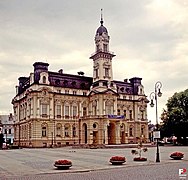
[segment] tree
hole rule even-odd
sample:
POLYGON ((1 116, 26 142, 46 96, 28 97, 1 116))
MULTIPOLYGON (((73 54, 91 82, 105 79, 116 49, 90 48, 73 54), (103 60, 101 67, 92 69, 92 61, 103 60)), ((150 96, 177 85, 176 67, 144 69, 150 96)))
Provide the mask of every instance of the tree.
POLYGON ((161 134, 164 138, 166 136, 168 137, 173 135, 177 137, 178 142, 185 144, 186 142, 186 137, 188 137, 188 89, 182 92, 176 93, 170 98, 169 99, 166 105, 167 106, 167 110, 163 110, 163 112, 161 116, 162 121, 163 119, 163 124, 160 130, 161 130, 161 134), (182 139, 183 136, 183 141, 182 139))

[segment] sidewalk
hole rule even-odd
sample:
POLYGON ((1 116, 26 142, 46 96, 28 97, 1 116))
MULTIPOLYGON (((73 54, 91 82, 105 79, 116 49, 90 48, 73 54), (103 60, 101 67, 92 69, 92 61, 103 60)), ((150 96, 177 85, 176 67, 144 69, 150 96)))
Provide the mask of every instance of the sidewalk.
MULTIPOLYGON (((133 159, 134 156, 130 153, 132 148, 122 148, 116 149, 118 148, 96 149, 77 149, 69 147, 65 147, 63 148, 27 149, 4 150, 0 150, 0 173, 1 177, 21 176, 25 176, 34 174, 53 173, 81 172, 92 171, 102 169, 121 168, 125 168, 131 166, 150 165, 159 164, 155 162, 156 148, 154 147, 149 147, 148 152, 141 154, 149 160, 145 162, 134 162, 133 159), (53 166, 54 162, 59 159, 67 159, 72 161, 72 167, 68 170, 58 170, 53 166), (109 159, 113 156, 117 156, 115 155, 122 156, 126 156, 126 162, 122 165, 114 166, 109 163, 109 159)), ((185 158, 180 161, 188 163, 188 154, 187 147, 178 147, 172 146, 174 147, 160 147, 160 157, 161 163, 174 163, 179 161, 170 159, 169 154, 175 151, 180 151, 185 153, 185 158)))

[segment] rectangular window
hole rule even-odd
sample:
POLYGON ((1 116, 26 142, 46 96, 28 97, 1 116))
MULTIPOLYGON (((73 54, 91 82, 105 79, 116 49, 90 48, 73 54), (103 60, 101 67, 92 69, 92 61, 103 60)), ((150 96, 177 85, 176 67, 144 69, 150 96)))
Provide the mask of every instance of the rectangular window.
POLYGON ((76 95, 78 93, 75 91, 73 91, 73 95, 76 95))
POLYGON ((87 110, 85 106, 83 109, 83 116, 85 117, 87 114, 87 110))
POLYGON ((86 96, 88 94, 85 92, 83 92, 83 95, 86 96))
POLYGON ((144 120, 144 111, 141 111, 141 119, 144 120))
POLYGON ((107 44, 103 44, 104 52, 107 52, 107 44))
POLYGON ((65 94, 69 94, 69 90, 65 90, 65 94))
POLYGON ((112 115, 113 113, 113 106, 111 105, 106 105, 106 114, 108 115, 112 115))
POLYGON ((105 68, 105 77, 109 77, 109 68, 105 68))
POLYGON ((94 106, 94 114, 92 115, 97 115, 97 106, 94 106))
POLYGON ((117 115, 120 115, 120 109, 117 110, 117 115))
POLYGON ((99 49, 99 45, 96 46, 96 50, 98 53, 99 49))
POLYGON ((28 116, 32 115, 31 114, 31 103, 29 106, 28 112, 28 116))
POLYGON ((129 128, 129 136, 131 136, 132 138, 133 134, 133 129, 131 128, 129 128))
POLYGON ((73 117, 77 116, 77 106, 73 106, 73 117))
POLYGON ((42 115, 47 115, 47 104, 42 104, 42 115))
POLYGON ((76 137, 76 129, 77 128, 73 127, 73 137, 76 137))
POLYGON ((124 110, 124 117, 126 117, 126 110, 124 110))
POLYGON ((61 105, 57 105, 56 108, 57 106, 57 116, 61 116, 61 105))
POLYGON ((95 77, 98 78, 99 77, 98 73, 98 69, 95 69, 95 77))
POLYGON ((129 111, 130 116, 130 120, 132 120, 132 110, 129 111))
POLYGON ((9 134, 11 134, 11 129, 9 129, 9 134))
POLYGON ((7 129, 4 129, 4 134, 7 134, 7 129))
POLYGON ((65 106, 65 116, 69 116, 69 106, 65 106))

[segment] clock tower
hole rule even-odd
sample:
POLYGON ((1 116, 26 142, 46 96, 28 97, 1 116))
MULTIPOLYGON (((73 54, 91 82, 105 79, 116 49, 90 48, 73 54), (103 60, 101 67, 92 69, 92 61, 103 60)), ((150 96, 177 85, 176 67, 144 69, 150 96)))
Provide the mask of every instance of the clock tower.
POLYGON ((101 9, 101 14, 100 27, 97 29, 95 37, 95 53, 92 54, 90 58, 91 59, 93 59, 93 84, 92 88, 99 89, 97 90, 102 91, 111 86, 112 87, 114 86, 112 82, 113 80, 112 60, 112 58, 115 56, 114 53, 109 51, 109 43, 110 37, 108 34, 107 28, 103 25, 104 21, 103 22, 102 11, 101 9))

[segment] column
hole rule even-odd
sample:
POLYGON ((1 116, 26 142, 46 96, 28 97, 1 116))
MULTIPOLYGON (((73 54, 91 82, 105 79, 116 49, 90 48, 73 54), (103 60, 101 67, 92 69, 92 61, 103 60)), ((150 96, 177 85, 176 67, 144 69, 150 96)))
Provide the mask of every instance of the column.
POLYGON ((120 138, 120 122, 116 122, 116 144, 120 144, 121 143, 120 138))
POLYGON ((102 143, 107 144, 108 144, 108 125, 106 123, 104 126, 104 138, 105 142, 102 143))

